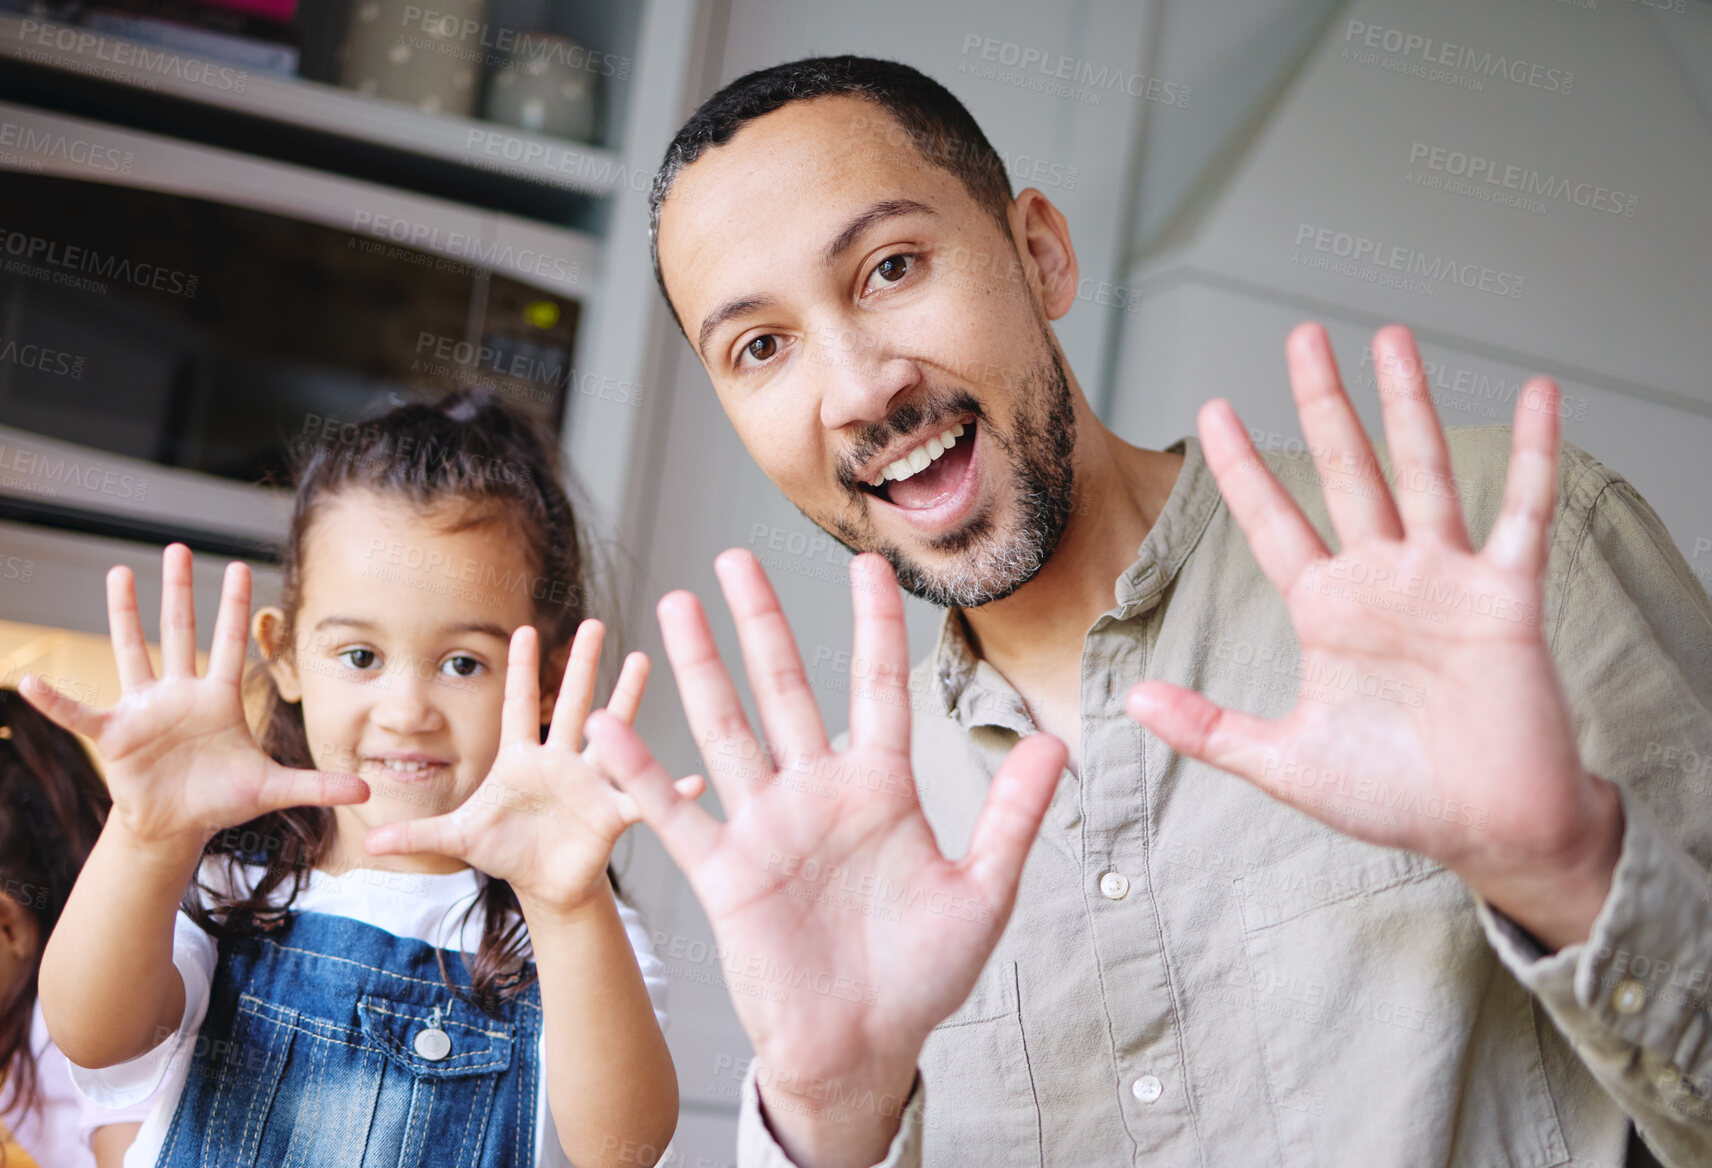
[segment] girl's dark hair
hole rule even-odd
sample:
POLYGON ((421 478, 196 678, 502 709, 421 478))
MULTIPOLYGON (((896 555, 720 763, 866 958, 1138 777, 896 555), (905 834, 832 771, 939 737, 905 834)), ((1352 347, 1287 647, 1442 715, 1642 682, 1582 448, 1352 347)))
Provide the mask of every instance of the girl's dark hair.
POLYGON ((26 1113, 39 1103, 36 1067, 29 1045, 41 953, 63 910, 73 884, 104 824, 110 803, 104 783, 78 739, 35 710, 13 689, 0 687, 0 877, 5 895, 34 914, 41 943, 23 975, 0 992, 0 1113, 26 1113))
MULTIPOLYGON (((346 491, 366 490, 401 499, 428 511, 459 503, 467 509, 449 513, 455 531, 495 521, 511 527, 530 567, 530 577, 518 580, 485 568, 471 591, 523 589, 533 598, 544 693, 557 688, 564 649, 587 612, 586 551, 552 444, 531 423, 486 391, 462 390, 431 404, 405 404, 367 422, 314 430, 294 451, 295 505, 282 558, 284 627, 279 641, 289 653, 303 590, 305 546, 311 527, 328 502, 346 491)), ((329 855, 336 821, 330 808, 305 806, 265 815, 210 839, 204 855, 226 857, 229 895, 198 880, 186 892, 182 909, 206 931, 222 940, 266 933, 282 926, 298 893, 307 887, 309 871, 329 855), (242 864, 265 865, 265 873, 251 887, 242 864)), ((506 881, 477 873, 480 893, 460 918, 460 927, 479 906, 485 911, 484 933, 469 976, 473 1002, 487 1011, 534 980, 522 954, 524 925, 516 893, 506 881)), ((283 701, 263 661, 251 670, 249 682, 261 697, 261 747, 283 766, 314 767, 299 703, 283 701)), ((450 990, 459 992, 442 959, 441 971, 450 990)))

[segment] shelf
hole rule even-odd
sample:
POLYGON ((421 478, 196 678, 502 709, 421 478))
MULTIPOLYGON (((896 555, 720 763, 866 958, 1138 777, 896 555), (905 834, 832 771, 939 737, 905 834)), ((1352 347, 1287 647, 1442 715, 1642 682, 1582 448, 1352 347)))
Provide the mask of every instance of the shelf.
POLYGON ((366 97, 345 89, 299 78, 266 74, 172 50, 143 45, 71 25, 7 15, 0 16, 0 61, 15 61, 210 106, 236 113, 547 187, 604 197, 624 189, 644 189, 650 176, 631 173, 616 153, 595 146, 531 133, 476 119, 428 114, 396 102, 366 97))

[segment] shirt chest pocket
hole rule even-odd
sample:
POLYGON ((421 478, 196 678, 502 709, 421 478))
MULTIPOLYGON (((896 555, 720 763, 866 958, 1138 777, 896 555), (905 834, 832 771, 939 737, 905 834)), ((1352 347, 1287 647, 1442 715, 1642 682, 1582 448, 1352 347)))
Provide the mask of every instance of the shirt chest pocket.
POLYGON ((1245 961, 1226 1000, 1249 1012, 1264 1068, 1272 1121, 1287 1165, 1500 1163, 1541 1168, 1569 1159, 1544 1075, 1533 998, 1500 967, 1478 924, 1471 895, 1455 875, 1416 855, 1339 839, 1245 874, 1236 884, 1245 961))
POLYGON ((963 1005, 930 1033, 920 1059, 927 1096, 922 1158, 926 1165, 963 1163, 1002 1166, 1042 1165, 1040 1118, 1022 1026, 1017 965, 1013 960, 991 960, 963 1005))

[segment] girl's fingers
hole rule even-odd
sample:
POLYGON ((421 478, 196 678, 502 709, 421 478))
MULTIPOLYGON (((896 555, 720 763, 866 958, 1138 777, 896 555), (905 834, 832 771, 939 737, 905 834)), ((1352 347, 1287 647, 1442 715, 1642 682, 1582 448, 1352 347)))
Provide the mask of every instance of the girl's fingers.
POLYGON ((356 775, 330 771, 289 768, 267 759, 267 769, 263 786, 258 798, 258 810, 263 813, 301 806, 331 806, 364 802, 370 797, 369 783, 356 775))
POLYGON ((248 623, 251 594, 250 574, 246 565, 235 562, 227 565, 208 663, 208 677, 236 686, 241 680, 244 658, 248 643, 248 623))
POLYGON ((520 742, 533 746, 539 743, 540 698, 536 631, 532 626, 522 625, 513 632, 509 647, 501 719, 501 745, 520 742))
POLYGON ((160 629, 163 676, 178 677, 194 677, 196 652, 194 605, 191 553, 185 545, 174 543, 163 551, 160 629))
POLYGON ((583 724, 592 705, 601 650, 604 639, 604 625, 599 620, 587 619, 580 624, 573 639, 558 693, 547 737, 547 743, 575 751, 581 749, 583 724))
POLYGON ((19 692, 38 711, 63 728, 91 739, 97 738, 104 723, 104 715, 81 703, 62 695, 37 677, 27 674, 20 679, 19 692))
POLYGON ((128 567, 116 566, 107 573, 106 584, 110 636, 122 690, 126 692, 154 680, 154 674, 141 624, 137 601, 134 575, 128 567))
POLYGON ((463 859, 466 846, 463 833, 451 813, 427 818, 401 821, 374 828, 364 838, 364 849, 372 855, 430 853, 463 859))
POLYGON ((593 748, 598 748, 609 773, 622 791, 633 797, 641 816, 654 830, 675 862, 693 882, 703 862, 717 845, 723 825, 681 791, 664 770, 635 731, 619 719, 602 711, 591 714, 587 728, 593 748))
POLYGON ((651 663, 646 653, 635 651, 627 656, 605 710, 633 727, 650 673, 651 663))
POLYGON ((706 782, 703 776, 696 774, 674 780, 674 787, 683 799, 693 800, 699 798, 706 789, 706 782))

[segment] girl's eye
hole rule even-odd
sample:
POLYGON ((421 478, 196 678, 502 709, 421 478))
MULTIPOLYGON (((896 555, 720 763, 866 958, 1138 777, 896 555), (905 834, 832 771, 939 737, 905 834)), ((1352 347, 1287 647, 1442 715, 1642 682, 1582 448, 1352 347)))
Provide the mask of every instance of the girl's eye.
POLYGON ((483 664, 475 658, 467 655, 454 655, 441 664, 441 673, 462 678, 467 678, 475 676, 484 668, 483 664))
POLYGON ((918 261, 918 256, 908 253, 902 253, 883 258, 870 275, 866 291, 876 290, 888 284, 895 284, 910 273, 918 261), (876 279, 882 282, 876 285, 876 279))
POLYGON ((365 671, 371 668, 378 660, 378 655, 373 649, 357 647, 341 651, 337 656, 349 666, 360 671, 365 671))

